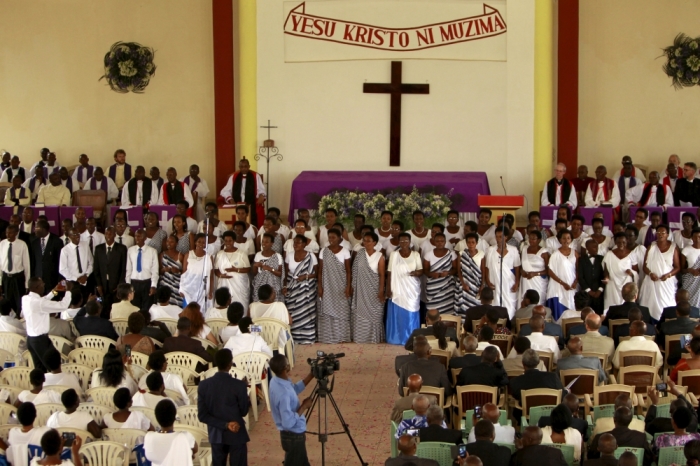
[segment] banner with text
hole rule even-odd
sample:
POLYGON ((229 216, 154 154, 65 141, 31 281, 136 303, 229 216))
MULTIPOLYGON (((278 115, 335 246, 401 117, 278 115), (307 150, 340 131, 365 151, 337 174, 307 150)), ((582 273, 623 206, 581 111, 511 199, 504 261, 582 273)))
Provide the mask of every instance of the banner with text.
POLYGON ((502 0, 485 2, 477 0, 443 1, 369 1, 337 0, 333 1, 291 1, 284 4, 285 62, 292 62, 380 59, 430 59, 506 61, 506 2, 502 0))

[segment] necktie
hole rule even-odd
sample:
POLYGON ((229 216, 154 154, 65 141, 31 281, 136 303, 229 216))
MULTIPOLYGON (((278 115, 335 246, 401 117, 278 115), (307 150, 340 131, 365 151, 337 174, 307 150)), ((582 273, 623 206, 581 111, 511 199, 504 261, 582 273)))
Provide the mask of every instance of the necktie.
POLYGON ((91 254, 95 255, 94 254, 93 239, 93 238, 92 234, 89 239, 89 247, 91 254))
POLYGON ((142 271, 142 250, 140 247, 138 251, 137 262, 137 269, 136 267, 137 273, 141 273, 142 271))
POLYGON ((78 269, 79 273, 82 274, 83 272, 79 250, 78 246, 76 244, 76 253, 78 269))
POLYGON ((122 237, 123 236, 119 236, 118 239, 120 244, 123 244, 122 237))
POLYGON ((107 257, 108 263, 109 261, 111 250, 111 248, 113 247, 109 246, 107 248, 107 257))
POLYGON ((8 272, 12 272, 13 268, 12 251, 12 244, 10 241, 9 245, 8 250, 7 262, 8 272))
POLYGON ((69 244, 69 240, 67 236, 65 239, 65 241, 64 245, 68 245, 69 244))
POLYGON ((42 255, 44 254, 45 250, 45 238, 41 238, 41 247, 42 255))

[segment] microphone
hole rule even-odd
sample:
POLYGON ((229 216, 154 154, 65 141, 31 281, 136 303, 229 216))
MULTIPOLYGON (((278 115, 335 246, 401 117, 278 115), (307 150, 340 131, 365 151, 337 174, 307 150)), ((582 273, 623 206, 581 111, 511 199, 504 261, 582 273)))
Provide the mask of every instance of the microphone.
POLYGON ((503 188, 505 196, 506 194, 507 196, 507 192, 503 181, 503 177, 502 176, 498 177, 500 178, 501 184, 503 188))

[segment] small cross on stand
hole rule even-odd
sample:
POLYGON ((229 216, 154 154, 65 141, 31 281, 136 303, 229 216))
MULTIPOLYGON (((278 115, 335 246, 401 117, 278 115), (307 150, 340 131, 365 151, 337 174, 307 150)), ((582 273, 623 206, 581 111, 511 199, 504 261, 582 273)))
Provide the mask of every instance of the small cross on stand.
POLYGON ((268 137, 259 148, 258 153, 254 155, 254 159, 257 161, 263 158, 266 160, 266 174, 264 181, 267 195, 265 199, 266 205, 265 204, 266 210, 269 206, 269 199, 270 195, 269 186, 269 167, 270 159, 276 157, 279 161, 283 160, 283 155, 279 153, 279 149, 275 145, 275 141, 271 139, 271 134, 270 130, 278 128, 277 126, 272 126, 269 119, 267 126, 261 126, 262 129, 267 129, 268 137))
POLYGON ((391 61, 391 83, 364 83, 363 88, 363 93, 387 93, 391 95, 390 126, 390 166, 400 166, 401 124, 401 108, 402 94, 429 94, 429 84, 406 84, 402 83, 402 62, 398 61, 391 61))

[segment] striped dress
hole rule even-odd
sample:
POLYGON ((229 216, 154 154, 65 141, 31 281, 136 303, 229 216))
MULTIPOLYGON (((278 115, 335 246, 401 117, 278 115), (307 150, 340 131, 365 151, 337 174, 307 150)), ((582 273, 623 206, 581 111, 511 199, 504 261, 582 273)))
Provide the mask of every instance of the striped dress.
POLYGON ((434 249, 424 255, 424 260, 430 262, 430 270, 426 272, 426 289, 427 305, 428 309, 436 309, 441 313, 455 314, 455 295, 454 291, 455 283, 452 275, 435 278, 428 277, 427 273, 441 272, 448 272, 452 270, 453 262, 456 258, 456 254, 452 251, 448 250, 442 257, 437 257, 434 253, 434 249))
POLYGON ((458 313, 465 315, 468 309, 481 304, 477 296, 482 283, 482 277, 481 264, 485 256, 483 251, 477 249, 477 253, 473 258, 465 248, 460 255, 460 263, 462 278, 469 286, 469 290, 465 292, 460 283, 457 288, 458 300, 458 313))
MULTIPOLYGON (((160 279, 160 285, 170 288, 171 292, 170 304, 176 305, 183 308, 183 298, 179 295, 180 281, 180 274, 174 274, 170 272, 165 272, 160 279)), ((162 257, 163 267, 167 268, 172 267, 176 268, 182 272, 182 263, 178 260, 174 260, 168 255, 164 253, 162 257)))
POLYGON ((352 312, 353 341, 357 343, 381 343, 385 340, 383 319, 384 313, 384 300, 378 300, 380 279, 378 272, 378 266, 382 256, 382 251, 375 251, 373 255, 369 256, 363 247, 357 252, 352 269, 352 285, 353 289, 352 312))
POLYGON ((294 254, 290 253, 286 259, 289 268, 290 280, 287 285, 287 293, 285 299, 285 303, 292 318, 291 332, 295 344, 313 344, 316 340, 316 315, 317 293, 317 279, 297 281, 297 277, 308 274, 312 274, 317 262, 315 255, 311 253, 307 253, 305 258, 298 262, 294 262, 294 254))
POLYGON ((337 254, 341 256, 342 261, 328 248, 323 248, 319 257, 322 261, 322 275, 323 297, 319 297, 318 322, 318 340, 322 343, 333 343, 348 342, 352 341, 351 330, 351 315, 349 299, 345 295, 347 278, 344 260, 350 260, 350 253, 343 247, 337 254))
POLYGON ((181 253, 185 255, 189 253, 190 248, 189 233, 185 232, 182 237, 178 238, 178 243, 176 247, 176 250, 181 253))
POLYGON ((272 245, 272 250, 277 253, 281 255, 285 254, 284 253, 284 244, 285 240, 283 236, 279 233, 275 233, 275 240, 272 245))
POLYGON ((252 302, 259 302, 258 291, 261 286, 265 284, 272 286, 276 294, 276 301, 280 302, 284 302, 284 297, 281 292, 282 286, 282 282, 284 278, 284 273, 283 260, 281 254, 273 253, 271 257, 266 257, 259 251, 254 258, 254 262, 259 262, 276 270, 282 265, 282 276, 280 277, 275 276, 272 272, 267 271, 260 268, 253 280, 253 289, 252 302))

